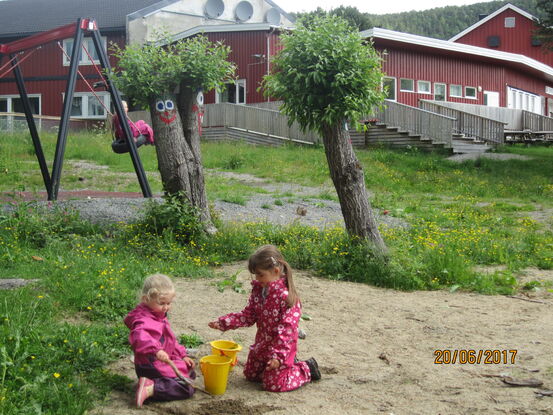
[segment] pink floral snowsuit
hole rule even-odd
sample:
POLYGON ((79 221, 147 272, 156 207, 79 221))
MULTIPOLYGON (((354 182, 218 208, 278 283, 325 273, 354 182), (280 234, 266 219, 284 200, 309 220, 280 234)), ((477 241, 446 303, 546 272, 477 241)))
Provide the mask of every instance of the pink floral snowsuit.
POLYGON ((194 378, 196 376, 193 370, 189 371, 187 364, 182 359, 187 356, 186 348, 178 343, 167 319, 165 313, 152 311, 146 304, 141 303, 125 317, 124 322, 130 330, 129 342, 134 352, 134 358, 135 370, 138 377, 146 377, 154 381, 154 400, 174 400, 190 398, 194 393, 194 388, 178 379, 172 368, 168 364, 156 359, 156 353, 160 350, 164 350, 184 376, 194 378))
POLYGON ((265 299, 263 295, 263 288, 258 281, 252 281, 253 288, 247 305, 242 312, 226 314, 218 319, 221 329, 226 330, 249 326, 257 323, 257 330, 255 343, 251 345, 244 371, 246 378, 251 381, 261 381, 265 390, 275 392, 291 391, 311 381, 311 375, 308 365, 295 359, 297 350, 298 332, 298 324, 301 313, 301 307, 299 302, 293 307, 289 307, 286 302, 288 292, 285 279, 282 278, 267 285, 265 299), (272 359, 277 359, 281 364, 278 369, 266 370, 266 365, 272 359))

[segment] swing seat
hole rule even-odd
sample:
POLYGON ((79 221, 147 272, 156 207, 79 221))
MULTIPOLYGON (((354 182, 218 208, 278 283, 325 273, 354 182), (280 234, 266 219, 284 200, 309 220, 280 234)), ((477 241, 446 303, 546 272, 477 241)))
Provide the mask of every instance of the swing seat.
MULTIPOLYGON (((114 153, 121 154, 128 153, 130 150, 128 143, 123 139, 117 139, 112 142, 111 146, 114 153)), ((141 135, 136 138, 135 142, 137 149, 141 146, 149 143, 147 138, 143 135, 141 135)))

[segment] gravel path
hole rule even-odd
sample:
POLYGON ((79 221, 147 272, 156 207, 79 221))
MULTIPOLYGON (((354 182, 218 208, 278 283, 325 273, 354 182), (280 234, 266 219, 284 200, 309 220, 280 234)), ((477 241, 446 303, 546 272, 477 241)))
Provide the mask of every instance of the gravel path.
MULTIPOLYGON (((340 205, 336 201, 317 198, 323 191, 334 195, 334 189, 324 189, 304 186, 288 183, 275 183, 251 175, 228 172, 208 171, 208 174, 221 176, 238 181, 245 185, 263 189, 269 193, 258 193, 248 198, 244 205, 217 200, 213 206, 223 221, 266 222, 284 225, 295 223, 322 228, 344 225, 340 205), (290 197, 281 195, 294 195, 290 197)), ((149 201, 136 194, 78 191, 80 192, 60 192, 59 200, 55 202, 37 201, 37 205, 46 206, 53 205, 78 210, 82 218, 98 224, 135 221, 144 213, 145 205, 149 201)), ((406 226, 404 221, 374 210, 378 223, 385 223, 391 227, 406 226)), ((31 195, 22 193, 18 195, 25 200, 32 199, 31 195)), ((4 205, 4 210, 14 210, 14 205, 4 205)), ((162 198, 158 196, 151 200, 162 203, 162 198)), ((40 197, 45 198, 43 192, 40 197)))

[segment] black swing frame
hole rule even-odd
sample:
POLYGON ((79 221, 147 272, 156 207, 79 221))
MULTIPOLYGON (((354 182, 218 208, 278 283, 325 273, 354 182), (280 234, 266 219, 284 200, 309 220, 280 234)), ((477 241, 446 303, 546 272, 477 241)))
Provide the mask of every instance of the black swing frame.
MULTIPOLYGON (((85 32, 91 34, 96 52, 103 70, 107 73, 111 72, 109 60, 103 47, 99 30, 95 19, 79 18, 75 24, 71 24, 31 36, 6 44, 0 44, 0 64, 4 55, 10 56, 12 69, 23 106, 26 119, 40 168, 49 201, 57 200, 60 183, 63 161, 67 139, 71 106, 73 99, 77 78, 79 62, 79 56, 85 32), (60 121, 52 171, 50 175, 33 115, 23 76, 17 60, 17 53, 55 41, 60 41, 71 37, 74 39, 70 60, 70 64, 65 93, 62 113, 60 121)), ((153 196, 129 126, 127 122, 121 122, 125 138, 129 146, 131 159, 144 197, 149 198, 153 196)), ((109 92, 114 106, 115 112, 120 120, 126 120, 120 95, 110 77, 105 77, 104 81, 109 92)))

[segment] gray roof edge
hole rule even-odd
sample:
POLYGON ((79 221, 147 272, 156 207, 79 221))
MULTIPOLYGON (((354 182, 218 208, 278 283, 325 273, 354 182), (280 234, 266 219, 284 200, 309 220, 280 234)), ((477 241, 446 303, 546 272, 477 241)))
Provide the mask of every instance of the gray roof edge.
POLYGON ((179 2, 181 0, 163 0, 152 5, 136 11, 127 15, 127 21, 134 20, 145 16, 149 14, 172 4, 179 2))
POLYGON ((282 14, 290 21, 293 23, 295 23, 295 19, 289 14, 286 12, 279 6, 271 0, 265 0, 267 3, 275 8, 282 14))

